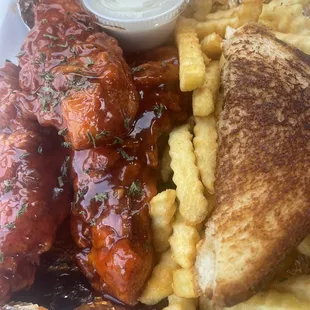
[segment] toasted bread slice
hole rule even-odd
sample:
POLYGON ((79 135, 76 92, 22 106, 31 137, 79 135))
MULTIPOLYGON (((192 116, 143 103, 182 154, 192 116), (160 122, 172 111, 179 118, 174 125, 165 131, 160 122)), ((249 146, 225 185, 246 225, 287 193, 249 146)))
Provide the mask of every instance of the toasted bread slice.
POLYGON ((279 40, 265 28, 256 24, 249 24, 237 30, 224 44, 224 54, 227 61, 223 67, 222 80, 224 91, 224 106, 218 123, 219 147, 217 158, 216 187, 217 206, 207 224, 205 240, 200 244, 196 261, 197 281, 202 291, 218 306, 232 306, 249 298, 261 289, 273 276, 278 266, 289 252, 299 244, 307 235, 310 229, 310 57, 279 40))

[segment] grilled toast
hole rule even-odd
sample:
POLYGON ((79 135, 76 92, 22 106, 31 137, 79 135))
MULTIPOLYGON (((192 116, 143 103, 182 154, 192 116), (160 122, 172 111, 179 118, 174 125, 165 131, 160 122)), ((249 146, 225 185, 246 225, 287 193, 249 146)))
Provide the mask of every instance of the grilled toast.
POLYGON ((224 91, 224 106, 218 122, 219 144, 215 187, 217 206, 207 223, 205 239, 199 244, 197 257, 195 265, 198 284, 202 292, 208 296, 217 307, 232 306, 249 298, 262 289, 273 276, 279 264, 285 259, 286 255, 306 237, 310 230, 310 57, 279 40, 267 29, 257 24, 248 24, 236 30, 224 44, 224 53, 226 60, 222 73, 222 84, 224 91))

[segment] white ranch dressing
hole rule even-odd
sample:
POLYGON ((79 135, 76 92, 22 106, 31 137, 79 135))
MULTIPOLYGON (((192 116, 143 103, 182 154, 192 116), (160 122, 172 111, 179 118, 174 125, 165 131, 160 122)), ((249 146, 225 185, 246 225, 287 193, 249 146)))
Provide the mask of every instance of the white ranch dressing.
POLYGON ((138 19, 149 18, 160 15, 168 11, 174 9, 178 5, 185 1, 179 0, 89 0, 90 5, 99 13, 109 18, 134 19, 138 19))

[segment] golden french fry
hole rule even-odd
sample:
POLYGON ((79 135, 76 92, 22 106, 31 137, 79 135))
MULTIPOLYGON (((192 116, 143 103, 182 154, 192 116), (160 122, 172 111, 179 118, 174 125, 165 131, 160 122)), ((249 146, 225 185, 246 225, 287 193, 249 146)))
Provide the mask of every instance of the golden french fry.
POLYGON ((310 235, 308 235, 301 243, 297 248, 298 251, 303 254, 307 256, 310 256, 310 235))
POLYGON ((194 0, 193 3, 194 9, 195 11, 194 18, 198 20, 204 20, 209 13, 210 13, 212 9, 213 1, 211 0, 194 0))
POLYGON ((203 54, 201 50, 198 38, 195 29, 196 21, 192 19, 187 19, 181 16, 178 20, 176 28, 176 40, 178 48, 180 61, 180 87, 182 91, 191 91, 198 87, 202 86, 205 80, 205 74, 203 54))
POLYGON ((203 86, 193 91, 193 112, 194 116, 203 117, 208 115, 214 112, 214 106, 215 106, 214 102, 216 101, 218 92, 220 85, 220 70, 218 61, 212 61, 206 68, 206 80, 203 86))
POLYGON ((284 33, 289 33, 297 35, 308 36, 310 35, 310 19, 303 15, 304 6, 310 1, 304 0, 299 0, 295 1, 289 0, 274 0, 267 4, 264 4, 262 12, 259 19, 259 23, 263 24, 277 31, 284 33))
MULTIPOLYGON (((285 293, 279 292, 275 290, 267 290, 269 291, 259 293, 250 299, 246 301, 229 308, 223 308, 229 310, 281 310, 285 309, 294 310, 305 310, 310 309, 310 302, 298 299, 293 294, 289 293, 285 293)), ((204 310, 203 308, 200 310, 204 310)))
POLYGON ((217 144, 217 140, 216 121, 214 115, 209 115, 208 117, 202 118, 195 117, 196 124, 194 128, 194 132, 195 136, 193 140, 194 147, 194 151, 196 156, 198 169, 199 169, 202 181, 209 193, 213 194, 214 192, 215 173, 216 165, 217 144))
POLYGON ((239 7, 230 9, 231 10, 226 11, 220 19, 217 17, 207 16, 205 22, 198 22, 196 25, 196 29, 199 39, 202 39, 206 36, 214 32, 224 38, 227 27, 237 28, 241 26, 250 21, 257 21, 262 11, 263 0, 244 0, 242 4, 239 7))
POLYGON ((183 268, 188 268, 192 267, 195 261, 196 251, 196 244, 200 241, 200 236, 198 232, 196 227, 186 225, 182 217, 179 213, 172 226, 173 232, 170 238, 169 237, 169 242, 171 247, 172 255, 175 261, 183 268))
POLYGON ((220 20, 235 17, 233 16, 237 16, 237 13, 239 9, 239 7, 236 7, 225 10, 218 10, 209 14, 204 18, 207 20, 220 20))
POLYGON ((189 298, 194 298, 198 297, 199 294, 197 289, 196 282, 193 269, 178 269, 173 272, 173 288, 174 294, 178 296, 178 297, 189 298))
POLYGON ((281 40, 289 44, 294 46, 299 49, 305 53, 310 55, 310 36, 300 35, 290 34, 292 33, 287 33, 275 32, 276 37, 281 40))
POLYGON ((222 53, 222 43, 223 39, 217 34, 215 33, 214 33, 207 35, 201 42, 201 46, 202 50, 209 58, 214 59, 219 59, 222 53))
POLYGON ((208 212, 208 203, 203 193, 204 189, 199 177, 199 171, 195 163, 195 158, 192 141, 192 135, 189 131, 189 125, 184 125, 174 129, 170 134, 169 141, 170 150, 169 153, 171 157, 171 167, 174 173, 173 180, 176 185, 176 191, 180 206, 179 205, 179 210, 186 223, 190 225, 195 225, 202 222, 205 218, 208 212))
POLYGON ((272 288, 273 288, 281 292, 285 292, 294 294, 294 296, 301 300, 304 300, 310 302, 310 275, 299 275, 295 276, 290 276, 286 278, 281 278, 272 282, 272 288))
POLYGON ((161 175, 161 179, 164 183, 168 182, 172 174, 172 170, 170 165, 171 163, 171 159, 169 153, 169 146, 167 146, 164 151, 162 156, 161 165, 161 169, 160 173, 161 175))
POLYGON ((196 310, 197 304, 197 299, 195 298, 182 298, 175 295, 171 295, 168 297, 169 305, 169 306, 164 308, 163 310, 196 310))
POLYGON ((143 292, 139 299, 139 301, 143 303, 148 305, 152 305, 156 304, 173 293, 172 285, 173 279, 173 271, 177 269, 178 267, 177 263, 172 259, 171 251, 166 251, 168 252, 163 253, 161 257, 160 261, 158 265, 154 267, 151 278, 149 279, 143 292))
POLYGON ((158 194, 151 200, 150 205, 150 213, 152 220, 153 241, 155 252, 163 252, 167 250, 169 246, 168 239, 172 232, 172 224, 171 222, 176 211, 176 205, 175 201, 176 197, 176 190, 167 190, 158 194))

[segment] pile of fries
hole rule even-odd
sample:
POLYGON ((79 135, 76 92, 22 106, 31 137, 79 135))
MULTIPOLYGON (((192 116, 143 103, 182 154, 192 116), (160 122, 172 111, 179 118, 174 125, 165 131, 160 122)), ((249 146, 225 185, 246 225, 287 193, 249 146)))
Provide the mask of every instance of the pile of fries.
MULTIPOLYGON (((193 0, 189 10, 178 21, 175 36, 180 58, 180 87, 182 91, 193 91, 193 116, 188 123, 172 130, 169 140, 169 149, 165 150, 162 160, 161 182, 169 184, 171 176, 176 188, 167 190, 154 197, 151 203, 151 211, 155 250, 158 255, 158 263, 140 299, 142 303, 153 305, 168 297, 169 305, 165 310, 194 310, 199 306, 201 310, 213 308, 207 299, 201 296, 196 284, 193 267, 195 262, 196 250, 204 235, 204 225, 215 204, 215 192, 214 188, 217 146, 216 122, 222 106, 222 96, 220 88, 221 68, 224 61, 222 54, 222 43, 228 30, 242 26, 248 22, 258 22, 273 29, 278 38, 310 54, 310 20, 304 12, 309 0, 273 0, 265 5, 262 0, 245 0, 240 4, 234 1, 193 0)), ((231 309, 310 309, 310 276, 304 275, 290 279, 279 286, 279 281, 274 281, 269 290, 255 296, 249 300, 231 309)), ((301 253, 310 256, 310 236, 297 248, 301 253)))

